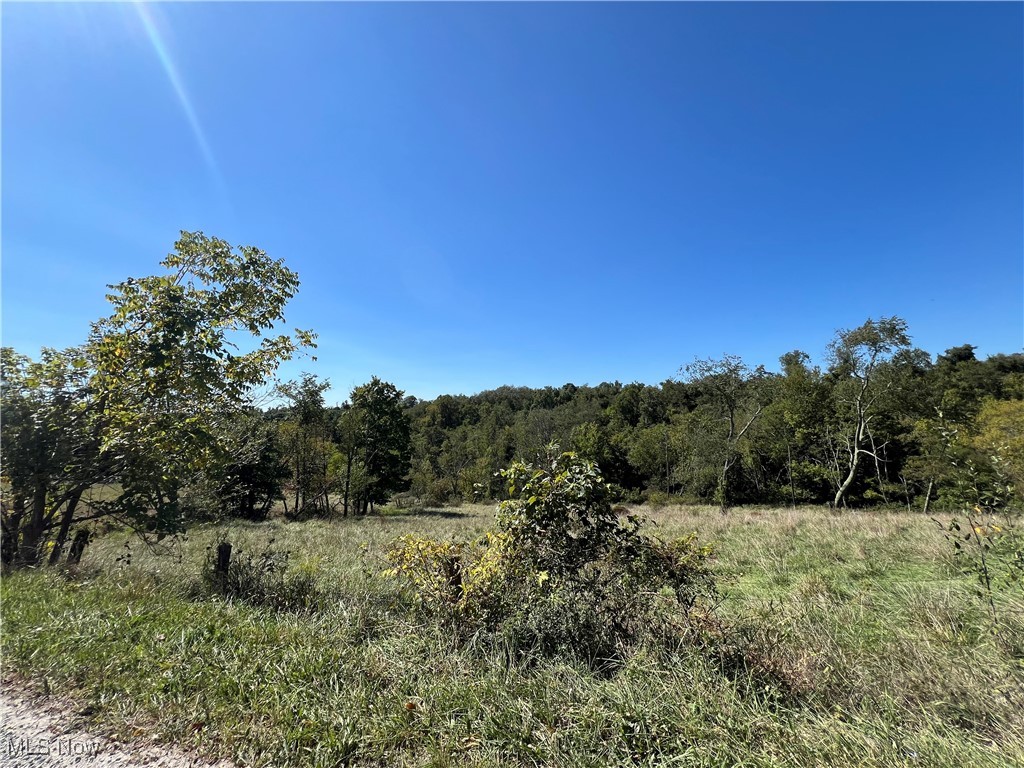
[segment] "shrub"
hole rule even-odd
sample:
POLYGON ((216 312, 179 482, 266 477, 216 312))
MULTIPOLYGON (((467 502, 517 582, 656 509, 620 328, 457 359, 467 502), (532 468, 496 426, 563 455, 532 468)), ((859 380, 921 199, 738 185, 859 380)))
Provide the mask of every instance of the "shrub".
POLYGON ((476 542, 436 541, 406 535, 384 553, 392 567, 384 573, 404 579, 423 605, 450 622, 461 639, 482 633, 521 658, 529 654, 574 656, 597 668, 618 662, 632 645, 656 634, 690 632, 703 623, 692 619, 706 615, 716 592, 710 568, 711 549, 698 543, 695 534, 666 544, 641 532, 642 522, 633 515, 621 522, 610 503, 611 493, 594 464, 571 453, 562 453, 541 469, 519 461, 503 472, 510 498, 498 505, 497 529, 476 542))
POLYGON ((659 490, 651 490, 646 495, 646 503, 653 508, 658 509, 665 507, 672 501, 672 497, 667 492, 659 490))
POLYGON ((954 485, 948 496, 960 506, 963 522, 955 517, 946 524, 935 521, 945 530, 947 540, 952 543, 955 556, 962 570, 975 576, 978 581, 978 594, 987 604, 994 624, 998 624, 995 595, 999 586, 1008 584, 1020 589, 1024 584, 1024 536, 1020 526, 1020 510, 1016 507, 1017 491, 1007 473, 1003 456, 997 451, 989 458, 989 466, 982 468, 970 458, 952 461, 954 485))
POLYGON ((384 571, 385 576, 402 577, 412 588, 417 601, 431 611, 442 615, 457 625, 468 624, 484 612, 501 577, 507 576, 504 547, 508 538, 500 534, 489 532, 476 543, 452 540, 440 541, 409 535, 401 537, 386 550, 385 557, 392 567, 384 571))

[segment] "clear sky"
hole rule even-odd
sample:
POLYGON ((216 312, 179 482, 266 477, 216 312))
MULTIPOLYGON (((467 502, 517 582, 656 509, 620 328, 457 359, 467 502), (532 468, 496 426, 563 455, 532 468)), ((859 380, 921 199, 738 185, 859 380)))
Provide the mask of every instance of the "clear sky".
POLYGON ((798 347, 818 358, 836 329, 888 314, 905 317, 917 345, 933 353, 964 343, 979 345, 979 354, 1021 351, 1024 333, 1024 6, 1019 3, 696 4, 2 4, 2 342, 28 354, 84 341, 90 320, 106 315, 105 284, 154 272, 181 229, 195 229, 284 258, 303 280, 287 321, 320 333, 319 359, 288 366, 286 375, 307 369, 333 381, 332 403, 374 374, 421 398, 512 385, 664 381, 693 358, 734 354, 775 369, 780 354, 798 347))

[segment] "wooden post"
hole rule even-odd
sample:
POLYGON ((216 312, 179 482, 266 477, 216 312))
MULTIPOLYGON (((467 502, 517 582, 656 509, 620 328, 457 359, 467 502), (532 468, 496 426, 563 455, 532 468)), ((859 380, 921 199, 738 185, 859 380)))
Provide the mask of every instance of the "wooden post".
POLYGON ((218 544, 217 549, 217 559, 215 569, 218 578, 222 583, 226 582, 228 574, 232 549, 232 545, 225 541, 218 544))

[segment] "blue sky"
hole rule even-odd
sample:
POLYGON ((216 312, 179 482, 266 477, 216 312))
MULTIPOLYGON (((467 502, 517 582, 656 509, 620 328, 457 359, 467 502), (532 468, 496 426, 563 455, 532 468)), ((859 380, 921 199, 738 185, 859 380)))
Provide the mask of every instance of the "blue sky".
POLYGON ((818 357, 835 330, 887 314, 905 317, 917 345, 933 353, 966 342, 983 354, 1021 351, 1024 327, 1024 6, 1017 4, 334 4, 2 5, 2 342, 27 353, 84 341, 89 321, 106 314, 105 284, 154 272, 182 228, 261 247, 299 272, 303 285, 288 312, 288 323, 320 333, 319 357, 287 366, 331 378, 334 401, 375 374, 420 397, 514 385, 664 381, 693 358, 734 354, 775 369, 779 354, 798 347, 818 357))

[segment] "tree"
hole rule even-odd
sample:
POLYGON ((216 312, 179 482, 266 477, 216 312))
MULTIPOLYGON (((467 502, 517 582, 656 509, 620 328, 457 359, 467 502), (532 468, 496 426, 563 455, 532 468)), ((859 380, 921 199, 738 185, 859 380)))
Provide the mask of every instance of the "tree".
POLYGON ((43 349, 39 361, 33 361, 9 348, 0 350, 0 406, 3 416, 3 428, 0 432, 0 457, 3 467, 2 509, 3 565, 33 565, 38 561, 45 540, 55 531, 52 559, 56 561, 66 540, 83 496, 92 486, 111 480, 114 463, 101 456, 102 421, 99 417, 81 349, 60 350, 43 349))
POLYGON ((275 501, 284 499, 282 489, 284 481, 291 476, 281 442, 279 429, 267 420, 264 414, 255 408, 248 408, 238 414, 221 437, 226 458, 204 472, 200 482, 188 486, 184 505, 196 516, 207 516, 214 512, 220 516, 237 517, 255 521, 266 517, 275 501))
POLYGON ((89 516, 117 515, 141 532, 167 533, 183 530, 181 491, 226 458, 223 437, 233 416, 250 402, 253 390, 266 382, 281 362, 315 341, 310 331, 266 336, 283 317, 283 309, 298 287, 298 275, 253 246, 234 248, 223 240, 183 231, 174 251, 163 260, 164 274, 128 280, 108 288, 113 314, 94 323, 86 345, 60 354, 45 350, 38 364, 11 351, 4 352, 2 412, 18 414, 16 434, 3 442, 4 488, 3 518, 9 563, 36 564, 47 541, 59 552, 83 494, 95 484, 117 479, 116 498, 91 503, 89 516), (53 458, 59 455, 71 458, 72 473, 53 458))
POLYGON ((871 432, 872 422, 881 414, 880 401, 893 385, 892 367, 886 365, 901 351, 909 349, 910 342, 905 321, 897 317, 883 317, 877 321, 870 319, 856 329, 839 331, 828 347, 830 366, 829 372, 834 384, 834 397, 837 420, 833 451, 839 481, 833 503, 837 508, 844 502, 847 492, 854 481, 862 458, 866 456, 878 459, 878 446, 871 432))
POLYGON ((1002 471, 1014 485, 1018 493, 1024 492, 1024 400, 999 400, 989 399, 984 402, 975 421, 975 433, 971 441, 976 449, 991 460, 997 460, 1003 463, 1002 471))
POLYGON ((629 461, 639 475, 643 476, 648 484, 664 492, 672 492, 676 468, 682 456, 682 445, 678 431, 673 425, 662 423, 642 428, 638 428, 633 432, 629 453, 629 461))
POLYGON ((757 385, 765 376, 763 369, 751 371, 740 357, 728 355, 719 360, 696 360, 685 367, 683 371, 688 382, 704 395, 705 405, 721 428, 717 432, 720 471, 714 499, 724 511, 730 502, 728 482, 730 471, 740 457, 739 446, 751 427, 761 414, 762 406, 758 396, 757 385))
POLYGON ((410 468, 412 450, 410 422, 403 408, 403 393, 392 384, 373 377, 369 383, 355 388, 350 397, 352 415, 351 420, 355 423, 356 449, 350 456, 359 460, 365 479, 356 498, 356 509, 364 515, 373 504, 386 502, 393 493, 406 487, 406 476, 410 468))
POLYGON ((291 472, 291 485, 294 496, 294 505, 291 514, 297 516, 308 511, 327 513, 330 508, 328 493, 330 485, 328 471, 332 449, 323 395, 330 385, 328 381, 321 381, 314 375, 305 372, 299 381, 286 382, 278 387, 278 391, 289 403, 290 419, 281 425, 281 433, 291 472))
POLYGON ((342 406, 334 425, 334 436, 338 450, 329 470, 332 480, 332 485, 341 490, 343 516, 347 517, 350 511, 350 501, 363 498, 366 479, 361 457, 363 445, 363 414, 352 407, 347 401, 342 406))

